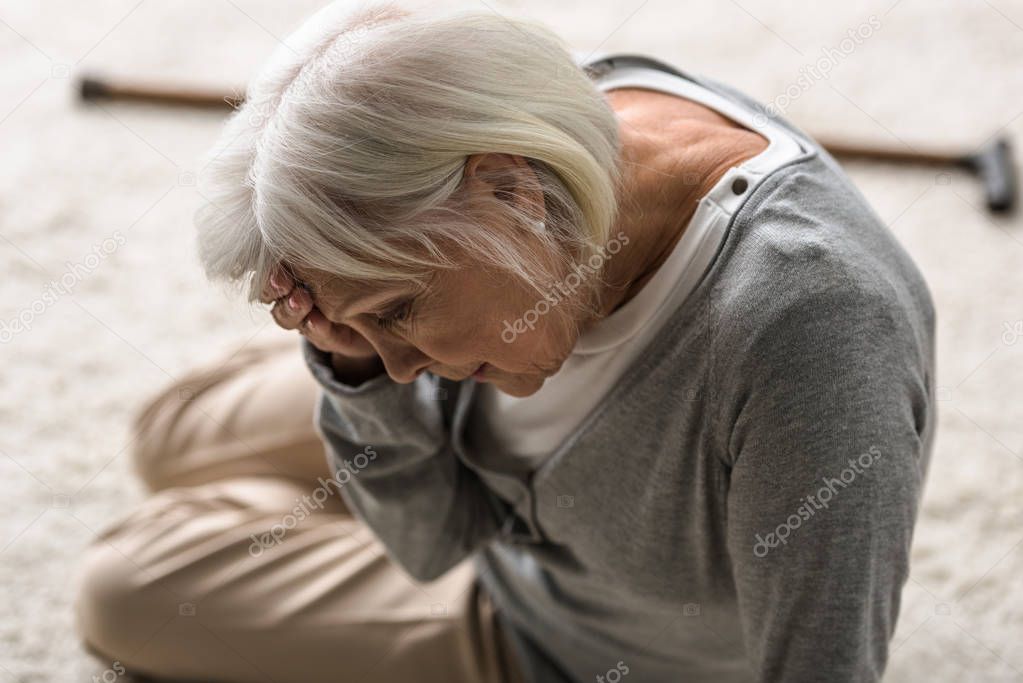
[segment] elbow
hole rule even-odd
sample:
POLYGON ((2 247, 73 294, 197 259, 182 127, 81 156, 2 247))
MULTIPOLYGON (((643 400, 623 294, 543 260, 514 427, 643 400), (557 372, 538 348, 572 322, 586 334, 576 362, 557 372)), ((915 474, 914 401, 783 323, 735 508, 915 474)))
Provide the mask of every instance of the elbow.
POLYGON ((439 579, 461 562, 472 555, 472 548, 459 543, 446 542, 442 539, 436 539, 432 542, 424 544, 420 536, 419 542, 398 543, 393 547, 400 548, 414 548, 419 551, 392 555, 392 559, 399 565, 410 578, 419 583, 428 583, 439 579))

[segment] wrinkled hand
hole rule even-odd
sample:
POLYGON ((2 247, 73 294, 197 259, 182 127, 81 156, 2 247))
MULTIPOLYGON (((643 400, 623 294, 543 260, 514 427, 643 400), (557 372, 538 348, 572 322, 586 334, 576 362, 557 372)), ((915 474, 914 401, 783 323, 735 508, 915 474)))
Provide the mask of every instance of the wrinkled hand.
POLYGON ((350 326, 329 321, 313 302, 312 296, 303 284, 297 282, 283 265, 278 265, 271 273, 270 280, 261 293, 260 302, 272 305, 271 314, 277 324, 284 329, 297 330, 315 346, 322 351, 354 359, 373 359, 377 357, 376 351, 369 341, 350 326))

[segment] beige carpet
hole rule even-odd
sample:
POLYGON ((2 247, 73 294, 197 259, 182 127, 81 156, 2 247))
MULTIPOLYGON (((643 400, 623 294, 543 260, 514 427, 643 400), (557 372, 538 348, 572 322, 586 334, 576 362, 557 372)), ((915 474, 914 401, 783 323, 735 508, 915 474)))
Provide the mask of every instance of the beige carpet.
MULTIPOLYGON (((193 185, 199 156, 216 137, 219 115, 132 106, 82 107, 75 102, 73 77, 84 71, 219 85, 243 84, 272 47, 318 3, 235 0, 109 0, 94 2, 14 0, 0 5, 0 266, 0 321, 8 326, 19 317, 31 328, 14 334, 0 326, 0 473, 5 507, 0 529, 0 682, 111 680, 110 663, 91 660, 76 645, 69 608, 75 563, 85 542, 140 497, 125 454, 132 441, 127 424, 133 408, 156 388, 227 345, 274 331, 266 319, 206 285, 196 265, 191 215, 201 200, 193 185)), ((979 187, 968 175, 866 164, 848 167, 850 174, 928 276, 939 311, 940 427, 887 681, 1023 681, 1023 433, 1019 397, 1023 384, 1023 218, 995 220, 984 212, 979 187)), ((811 3, 775 0, 643 0, 545 3, 538 0, 485 1, 479 7, 503 13, 530 12, 562 32, 579 49, 643 51, 731 83, 764 101, 773 101, 793 83, 796 97, 783 108, 790 119, 818 135, 841 134, 898 145, 974 147, 999 130, 1023 140, 1023 0, 900 0, 811 3), (831 75, 796 84, 802 69, 830 53, 831 75), (849 30, 869 38, 843 44, 849 30)))

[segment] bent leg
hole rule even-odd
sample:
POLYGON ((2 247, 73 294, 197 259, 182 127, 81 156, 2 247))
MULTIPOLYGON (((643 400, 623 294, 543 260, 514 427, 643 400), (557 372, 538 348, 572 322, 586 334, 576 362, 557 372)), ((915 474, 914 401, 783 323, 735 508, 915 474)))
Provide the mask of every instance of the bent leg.
POLYGON ((196 485, 234 476, 265 475, 289 477, 312 482, 321 476, 330 476, 324 446, 313 426, 313 412, 320 390, 301 357, 299 334, 282 332, 281 336, 236 347, 159 390, 135 416, 134 427, 137 439, 132 449, 136 470, 148 487, 155 491, 173 486, 196 485))
POLYGON ((305 502, 318 499, 311 487, 290 479, 255 477, 222 480, 201 486, 174 488, 160 492, 95 542, 87 557, 76 607, 79 627, 91 649, 124 665, 131 672, 183 680, 236 682, 313 683, 438 681, 506 683, 519 680, 490 604, 476 582, 472 565, 464 563, 431 584, 416 584, 393 563, 369 530, 340 507, 336 490, 319 507, 305 502), (263 537, 277 526, 285 531, 263 537))

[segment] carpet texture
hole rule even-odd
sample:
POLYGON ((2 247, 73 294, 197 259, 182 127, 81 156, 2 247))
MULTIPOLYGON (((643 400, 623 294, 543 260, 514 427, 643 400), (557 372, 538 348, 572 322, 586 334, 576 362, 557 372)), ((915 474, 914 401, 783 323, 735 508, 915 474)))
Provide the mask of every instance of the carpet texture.
MULTIPOLYGON (((266 316, 205 283, 197 266, 192 214, 202 201, 194 186, 201 155, 216 139, 221 114, 132 105, 80 106, 73 78, 87 72, 224 87, 241 86, 278 42, 320 3, 235 0, 109 0, 90 2, 17 0, 0 5, 0 283, 0 479, 6 505, 0 526, 0 683, 115 680, 113 663, 91 659, 76 642, 70 608, 77 558, 93 535, 139 500, 142 491, 131 474, 129 417, 146 396, 193 365, 249 338, 279 334, 266 316)), ((912 563, 886 681, 1023 681, 1023 476, 1023 428, 1018 399, 1023 373, 1023 218, 994 218, 985 212, 979 185, 962 171, 859 163, 846 166, 852 178, 916 260, 929 282, 938 308, 940 415, 936 448, 913 548, 912 563)), ((896 0, 809 4, 787 0, 648 0, 544 3, 539 0, 480 1, 486 11, 530 14, 561 32, 579 50, 645 52, 730 83, 763 101, 775 103, 794 122, 821 138, 843 136, 905 148, 974 149, 999 132, 1023 140, 1023 0, 896 0)))

